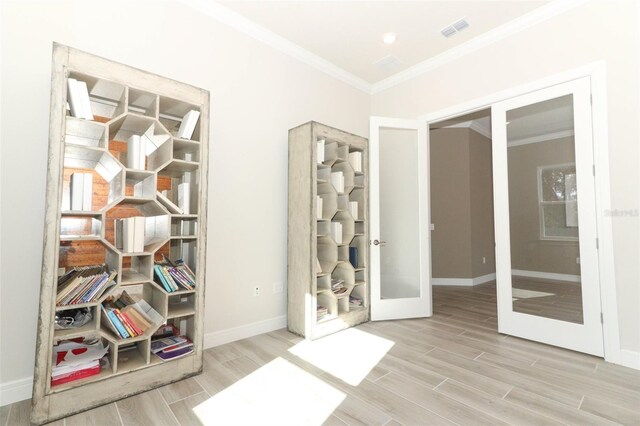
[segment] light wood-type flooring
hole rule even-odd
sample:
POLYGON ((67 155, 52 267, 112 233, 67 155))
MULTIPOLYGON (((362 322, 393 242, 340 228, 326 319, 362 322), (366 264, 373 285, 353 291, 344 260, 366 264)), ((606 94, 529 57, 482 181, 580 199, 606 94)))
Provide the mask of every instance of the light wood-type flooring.
MULTIPOLYGON (((512 276, 512 283, 513 288, 529 290, 538 292, 549 293, 549 295, 540 297, 523 298, 513 301, 513 307, 514 311, 543 317, 576 323, 583 324, 582 294, 582 286, 580 282, 572 282, 512 276)), ((493 288, 495 288, 495 282, 493 282, 493 288)))
MULTIPOLYGON (((211 408, 202 415, 205 424, 249 424, 406 425, 609 425, 613 424, 640 425, 640 371, 609 364, 598 358, 499 334, 496 330, 495 285, 469 287, 433 287, 435 315, 431 318, 367 323, 350 332, 356 346, 350 348, 351 340, 334 337, 339 347, 313 346, 284 329, 206 350, 204 374, 91 410, 53 423, 57 425, 200 425, 193 407, 211 408), (301 406, 306 407, 293 422, 287 414, 301 406), (270 413, 260 414, 266 400, 273 409, 270 413), (362 376, 350 375, 351 371, 364 372, 362 376), (234 415, 221 418, 223 412, 234 415)), ((0 425, 28 425, 29 400, 1 408, 0 425)))

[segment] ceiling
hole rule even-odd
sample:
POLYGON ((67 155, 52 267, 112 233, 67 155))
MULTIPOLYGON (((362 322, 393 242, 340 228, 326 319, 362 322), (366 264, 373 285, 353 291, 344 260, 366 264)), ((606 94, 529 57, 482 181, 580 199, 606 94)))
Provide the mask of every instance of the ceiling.
POLYGON ((218 3, 369 83, 373 84, 446 51, 547 4, 549 0, 523 1, 453 1, 306 1, 219 1, 218 3), (441 29, 464 17, 471 26, 448 38, 440 35, 441 29), (381 69, 373 64, 389 55, 396 57, 398 61, 390 67, 381 69), (388 32, 397 33, 397 40, 392 46, 382 43, 382 35, 388 32))

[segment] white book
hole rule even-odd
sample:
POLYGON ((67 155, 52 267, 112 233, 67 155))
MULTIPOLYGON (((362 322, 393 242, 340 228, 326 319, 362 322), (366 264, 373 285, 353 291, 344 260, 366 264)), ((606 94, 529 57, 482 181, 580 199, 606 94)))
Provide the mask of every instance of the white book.
POLYGON ((141 145, 142 143, 140 135, 133 135, 128 139, 127 146, 127 167, 131 169, 144 169, 144 159, 142 159, 142 163, 140 157, 144 155, 141 145))
POLYGON ((354 220, 358 220, 358 202, 356 201, 350 201, 349 204, 349 211, 354 220))
POLYGON ((331 182, 334 187, 338 193, 343 193, 344 191, 344 177, 343 172, 339 171, 340 172, 332 172, 331 175, 331 182))
POLYGON ((157 192, 157 197, 158 201, 162 204, 168 209, 170 213, 179 214, 183 214, 183 210, 169 199, 168 196, 168 191, 166 190, 161 191, 163 192, 157 192))
POLYGON ((331 229, 332 237, 337 244, 342 244, 342 224, 339 222, 332 222, 331 225, 331 229))
POLYGON ((122 250, 123 248, 123 220, 121 219, 117 219, 115 220, 114 221, 114 234, 115 244, 116 248, 122 250))
POLYGON ((356 173, 357 172, 362 172, 362 152, 356 151, 354 152, 349 153, 349 162, 356 173))
POLYGON ((325 160, 325 139, 317 141, 317 163, 322 164, 325 160))
POLYGON ((122 250, 126 253, 130 253, 134 252, 134 222, 133 218, 126 218, 122 220, 122 250))
POLYGON ((322 219, 323 213, 323 199, 322 197, 318 195, 317 198, 317 219, 322 219))
POLYGON ((133 252, 144 252, 145 234, 145 217, 141 216, 137 216, 132 218, 134 222, 134 229, 133 248, 133 252))
POLYGON ((72 78, 68 78, 68 99, 71 113, 73 117, 83 118, 82 106, 82 102, 78 89, 78 81, 72 78))
POLYGON ((84 197, 83 193, 84 183, 84 178, 83 173, 72 173, 70 180, 70 206, 72 211, 81 211, 83 210, 82 206, 84 197))
POLYGON ((199 111, 195 110, 190 110, 183 118, 179 129, 176 137, 187 139, 191 139, 193 135, 200 113, 199 111))
POLYGON ((88 89, 86 82, 82 81, 77 81, 77 86, 81 102, 82 108, 82 118, 89 120, 93 120, 94 118, 91 107, 88 89))
POLYGON ((92 211, 93 187, 93 175, 90 173, 83 173, 83 190, 82 211, 92 211))
POLYGON ((183 210, 184 214, 190 214, 190 184, 187 182, 178 185, 178 207, 183 210))

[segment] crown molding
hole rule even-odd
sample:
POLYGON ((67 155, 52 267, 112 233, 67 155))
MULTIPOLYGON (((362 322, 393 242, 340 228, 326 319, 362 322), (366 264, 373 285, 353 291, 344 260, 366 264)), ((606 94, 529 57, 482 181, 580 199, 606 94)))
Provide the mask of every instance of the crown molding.
POLYGON ((267 45, 325 73, 370 95, 371 91, 371 84, 364 80, 277 34, 230 9, 214 1, 208 0, 179 0, 177 1, 192 8, 267 45))
POLYGON ((507 147, 512 147, 530 144, 548 141, 563 138, 570 137, 574 135, 573 129, 567 129, 569 130, 564 130, 546 133, 541 135, 530 137, 509 141, 507 143, 507 147))
POLYGON ((586 3, 591 0, 554 0, 522 16, 478 36, 466 42, 376 83, 372 84, 262 26, 234 11, 212 0, 176 0, 179 2, 198 11, 267 45, 325 73, 368 94, 375 94, 400 84, 457 59, 499 41, 539 23, 586 3))
POLYGON ((370 94, 375 94, 410 80, 450 62, 497 42, 537 24, 586 3, 591 0, 554 0, 530 12, 478 36, 466 42, 391 76, 372 85, 370 94))

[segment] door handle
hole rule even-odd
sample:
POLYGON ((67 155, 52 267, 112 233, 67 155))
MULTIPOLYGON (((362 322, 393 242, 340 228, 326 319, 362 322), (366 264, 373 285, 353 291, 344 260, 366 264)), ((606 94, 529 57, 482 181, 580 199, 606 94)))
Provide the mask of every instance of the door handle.
POLYGON ((378 245, 382 246, 386 245, 386 241, 380 241, 376 239, 374 240, 373 241, 373 245, 379 246, 378 245))

